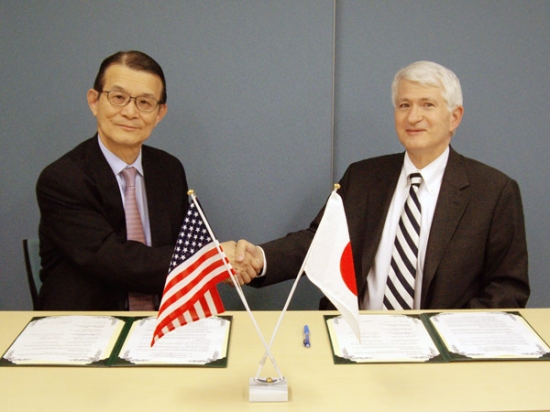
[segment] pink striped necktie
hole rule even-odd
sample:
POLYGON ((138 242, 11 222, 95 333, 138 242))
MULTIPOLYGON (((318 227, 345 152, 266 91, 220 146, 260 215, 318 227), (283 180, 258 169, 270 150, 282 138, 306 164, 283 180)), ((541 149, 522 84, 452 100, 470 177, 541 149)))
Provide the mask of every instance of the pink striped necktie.
MULTIPOLYGON (((124 193, 125 203, 124 205, 126 222, 127 236, 127 240, 132 240, 145 243, 145 236, 136 198, 135 187, 135 182, 137 171, 134 167, 129 167, 122 170, 122 175, 125 181, 125 188, 124 193)), ((129 310, 134 311, 144 311, 155 310, 154 303, 154 296, 135 292, 129 292, 128 298, 129 300, 129 310)))

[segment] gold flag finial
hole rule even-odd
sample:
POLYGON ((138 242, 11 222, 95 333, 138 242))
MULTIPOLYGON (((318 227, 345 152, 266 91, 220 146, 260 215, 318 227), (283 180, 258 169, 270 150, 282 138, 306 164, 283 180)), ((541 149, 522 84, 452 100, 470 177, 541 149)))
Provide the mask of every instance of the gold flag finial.
POLYGON ((340 189, 340 184, 336 183, 334 185, 334 189, 336 190, 340 189))
POLYGON ((193 189, 189 189, 187 192, 188 195, 193 195, 194 194, 194 190, 193 189))

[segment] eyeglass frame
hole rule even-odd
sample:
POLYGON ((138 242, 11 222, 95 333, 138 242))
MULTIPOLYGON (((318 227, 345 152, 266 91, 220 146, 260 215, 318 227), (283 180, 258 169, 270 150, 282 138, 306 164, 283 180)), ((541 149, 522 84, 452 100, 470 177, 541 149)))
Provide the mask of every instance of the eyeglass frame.
POLYGON ((145 95, 133 96, 126 92, 122 90, 103 90, 99 93, 105 93, 107 97, 108 102, 112 105, 116 107, 126 107, 133 99, 135 105, 138 110, 144 113, 150 113, 159 107, 162 103, 158 100, 150 96, 145 95), (128 101, 122 105, 118 105, 112 102, 109 97, 109 93, 116 92, 129 96, 128 101), (153 100, 156 104, 151 110, 147 111, 140 108, 137 103, 137 99, 142 97, 146 97, 145 98, 153 100))

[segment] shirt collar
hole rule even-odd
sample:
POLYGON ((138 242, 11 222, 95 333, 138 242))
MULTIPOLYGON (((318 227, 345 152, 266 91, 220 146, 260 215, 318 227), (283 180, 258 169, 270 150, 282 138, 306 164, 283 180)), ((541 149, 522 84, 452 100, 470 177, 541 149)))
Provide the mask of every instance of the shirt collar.
POLYGON ((141 148, 138 156, 134 162, 129 165, 110 151, 103 143, 100 138, 98 133, 98 140, 100 148, 104 156, 112 169, 114 174, 118 176, 122 170, 128 167, 132 167, 136 168, 140 175, 144 176, 142 164, 142 153, 141 148))
POLYGON ((417 172, 421 173, 423 185, 431 195, 436 190, 442 179, 449 156, 450 150, 448 146, 441 155, 422 169, 417 169, 412 162, 408 154, 406 152, 403 167, 405 177, 412 173, 417 172))

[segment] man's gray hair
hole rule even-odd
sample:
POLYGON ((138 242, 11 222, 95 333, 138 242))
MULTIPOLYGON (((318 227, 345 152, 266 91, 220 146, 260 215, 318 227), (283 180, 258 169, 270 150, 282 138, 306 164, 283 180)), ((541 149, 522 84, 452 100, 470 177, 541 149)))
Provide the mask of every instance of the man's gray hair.
POLYGON ((392 85, 392 104, 396 107, 397 92, 399 81, 406 80, 416 82, 424 86, 431 86, 442 87, 442 96, 445 100, 450 111, 463 104, 463 97, 459 79, 452 71, 436 63, 428 61, 418 61, 398 71, 394 78, 392 85))

